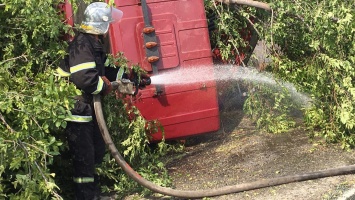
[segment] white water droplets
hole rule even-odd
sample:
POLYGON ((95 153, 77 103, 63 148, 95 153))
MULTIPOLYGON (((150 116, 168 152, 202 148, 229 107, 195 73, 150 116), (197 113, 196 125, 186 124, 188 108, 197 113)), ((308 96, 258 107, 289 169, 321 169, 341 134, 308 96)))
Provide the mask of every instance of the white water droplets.
POLYGON ((176 69, 175 69, 164 71, 161 73, 157 75, 151 77, 151 80, 152 84, 175 85, 179 85, 195 83, 207 81, 216 80, 216 79, 213 73, 213 69, 212 67, 204 66, 196 66, 192 67, 176 69))
POLYGON ((304 104, 308 104, 310 102, 310 98, 303 94, 298 92, 292 84, 276 81, 271 74, 264 72, 260 72, 254 68, 248 67, 240 67, 233 65, 216 65, 212 66, 192 66, 183 68, 168 70, 161 72, 157 75, 151 77, 152 84, 171 85, 181 85, 194 83, 205 82, 214 80, 218 82, 219 81, 234 80, 242 80, 258 84, 261 83, 269 85, 273 87, 281 87, 287 88, 288 91, 301 102, 304 104))
POLYGON ((246 80, 254 82, 260 82, 270 84, 276 84, 276 81, 271 77, 264 73, 260 73, 253 68, 239 67, 231 65, 216 65, 212 67, 210 66, 198 66, 190 67, 175 69, 164 71, 157 75, 151 77, 152 84, 159 84, 168 85, 172 84, 177 85, 194 83, 214 80, 218 81, 227 80, 246 80))

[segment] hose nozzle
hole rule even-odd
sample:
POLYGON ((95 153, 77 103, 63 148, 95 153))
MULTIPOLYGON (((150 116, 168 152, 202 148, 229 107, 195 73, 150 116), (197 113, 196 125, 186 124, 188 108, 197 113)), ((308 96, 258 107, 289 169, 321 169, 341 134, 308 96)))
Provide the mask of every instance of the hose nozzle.
POLYGON ((145 77, 147 78, 141 78, 139 86, 143 87, 151 84, 151 78, 149 77, 145 77))
POLYGON ((128 79, 123 79, 119 80, 116 81, 112 82, 111 83, 111 84, 113 88, 114 89, 118 89, 119 92, 123 94, 126 94, 133 95, 135 90, 134 91, 134 87, 133 82, 132 82, 128 79))

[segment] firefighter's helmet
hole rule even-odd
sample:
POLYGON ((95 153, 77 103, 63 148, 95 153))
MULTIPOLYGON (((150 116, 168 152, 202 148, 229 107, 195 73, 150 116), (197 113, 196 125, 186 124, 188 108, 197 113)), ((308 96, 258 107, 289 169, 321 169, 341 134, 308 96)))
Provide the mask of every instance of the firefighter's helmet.
POLYGON ((123 12, 122 11, 107 4, 102 2, 94 2, 96 3, 92 3, 85 9, 84 14, 84 19, 82 22, 80 27, 82 32, 98 35, 102 35, 104 34, 108 31, 110 23, 112 23, 118 21, 122 18, 123 14, 123 12))

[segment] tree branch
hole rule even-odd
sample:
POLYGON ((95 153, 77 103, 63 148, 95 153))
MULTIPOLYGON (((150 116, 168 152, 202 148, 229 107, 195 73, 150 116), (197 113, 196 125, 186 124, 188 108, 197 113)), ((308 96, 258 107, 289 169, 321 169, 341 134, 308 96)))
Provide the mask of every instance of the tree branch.
POLYGON ((49 154, 42 149, 41 149, 38 147, 37 147, 34 145, 24 142, 22 142, 24 145, 32 147, 34 149, 38 150, 38 151, 43 153, 44 154, 49 157, 53 157, 53 156, 49 154))
MULTIPOLYGON (((29 153, 26 147, 26 145, 28 145, 34 148, 36 147, 34 146, 21 141, 19 138, 17 142, 22 149, 24 150, 26 156, 28 157, 29 153)), ((44 180, 47 185, 49 182, 43 171, 40 166, 37 162, 38 161, 35 161, 33 162, 39 172, 44 180)), ((2 114, 1 112, 0 114, 0 118, 4 125, 9 129, 11 133, 15 133, 16 131, 9 125, 8 124, 2 114)), ((52 190, 51 193, 58 199, 62 199, 61 197, 56 191, 52 190)), ((35 148, 38 150, 46 154, 44 155, 50 156, 45 152, 39 149, 40 148, 35 148)))
POLYGON ((15 133, 16 131, 13 129, 12 128, 6 121, 1 112, 0 114, 0 118, 1 120, 8 130, 10 130, 11 133, 15 133))
MULTIPOLYGON (((43 171, 39 164, 35 161, 34 160, 34 164, 37 169, 41 175, 45 182, 46 185, 47 183, 48 185, 49 181, 43 171)), ((18 143, 20 146, 24 151, 27 157, 28 157, 29 153, 26 147, 26 144, 19 139, 18 138, 18 143)), ((52 190, 51 189, 51 193, 58 199, 62 199, 61 197, 56 191, 52 190)))
POLYGON ((16 57, 5 60, 1 62, 0 63, 4 63, 9 61, 14 60, 21 58, 25 58, 26 61, 28 61, 26 55, 23 54, 23 55, 16 57))

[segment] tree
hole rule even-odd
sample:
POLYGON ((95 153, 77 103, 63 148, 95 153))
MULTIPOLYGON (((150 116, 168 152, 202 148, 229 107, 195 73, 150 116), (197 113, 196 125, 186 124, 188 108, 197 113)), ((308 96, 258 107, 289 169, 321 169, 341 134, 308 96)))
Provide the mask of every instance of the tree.
MULTIPOLYGON (((0 6, 0 57, 0 132, 0 198, 17 199, 47 199, 52 198, 61 199, 66 191, 65 185, 70 181, 70 159, 66 157, 67 147, 63 130, 66 125, 65 118, 72 105, 71 97, 80 92, 66 80, 55 76, 55 69, 64 55, 67 44, 60 38, 71 30, 62 21, 58 7, 60 0, 5 0, 0 6)), ((353 19, 355 8, 352 1, 337 0, 323 1, 304 0, 282 1, 268 0, 273 9, 270 13, 243 6, 225 5, 214 1, 204 0, 208 14, 214 10, 218 14, 215 33, 211 38, 211 43, 220 49, 223 58, 235 62, 237 55, 250 45, 240 34, 248 27, 257 32, 260 38, 268 42, 273 62, 265 69, 281 79, 295 84, 300 91, 308 93, 312 98, 312 107, 305 109, 305 122, 315 135, 323 136, 328 142, 340 142, 344 148, 354 146, 354 127, 355 121, 354 100, 355 90, 354 82, 355 46, 354 37, 355 23, 353 19)), ((172 148, 163 142, 152 149, 146 136, 146 122, 135 109, 129 110, 127 103, 112 96, 106 99, 107 121, 111 128, 111 133, 117 137, 117 145, 127 158, 144 177, 166 186, 170 184, 164 164, 159 158, 172 148), (132 118, 128 115, 120 115, 128 110, 137 117, 132 118), (119 131, 131 134, 118 134, 119 131)), ((132 191, 138 187, 117 166, 108 154, 103 166, 98 170, 106 182, 105 190, 132 191)), ((117 59, 121 59, 122 65, 127 62, 118 54, 117 59)), ((260 115, 265 118, 270 116, 260 115)))
MULTIPOLYGON (((220 16, 215 20, 218 26, 212 38, 224 60, 230 63, 234 61, 236 52, 242 47, 248 46, 248 42, 243 42, 242 33, 244 27, 251 26, 258 34, 260 39, 267 42, 267 46, 271 52, 269 56, 272 60, 265 70, 271 73, 282 81, 289 82, 295 85, 300 92, 304 92, 312 98, 312 106, 304 109, 305 113, 305 123, 314 136, 322 136, 328 142, 340 142, 344 148, 354 147, 354 86, 354 53, 355 49, 354 34, 355 27, 354 16, 355 7, 352 1, 333 0, 329 1, 296 0, 292 1, 271 0, 267 1, 273 9, 270 13, 262 10, 233 4, 225 5, 206 0, 207 10, 213 10, 220 16)), ((285 114, 289 108, 280 105, 287 105, 286 96, 264 88, 247 100, 246 111, 255 116, 256 122, 264 127, 278 126, 281 119, 289 120, 285 114), (274 93, 281 96, 270 97, 274 93)), ((259 85, 251 87, 262 87, 259 85)))
POLYGON ((315 135, 323 136, 329 142, 340 142, 344 148, 354 147, 354 94, 354 67, 355 62, 354 55, 355 48, 354 33, 355 28, 354 15, 355 7, 352 1, 342 1, 338 0, 324 1, 291 1, 293 2, 275 1, 271 2, 275 10, 274 14, 270 19, 269 26, 265 26, 263 33, 273 48, 277 44, 281 47, 281 51, 273 51, 273 63, 270 67, 270 70, 281 79, 289 81, 296 85, 300 91, 308 93, 312 98, 312 102, 313 106, 305 110, 305 122, 315 135))
POLYGON ((12 199, 45 199, 51 196, 60 198, 57 192, 58 188, 54 180, 55 174, 50 171, 49 167, 53 162, 54 158, 64 149, 61 130, 66 126, 64 119, 70 106, 71 101, 69 97, 77 92, 75 88, 65 81, 55 76, 54 70, 65 52, 65 43, 59 38, 66 28, 62 22, 58 9, 59 1, 20 1, 5 1, 1 7, 2 12, 1 17, 1 65, 0 72, 1 76, 0 83, 2 89, 0 93, 0 129, 2 134, 0 140, 0 153, 1 157, 0 170, 0 196, 12 199))
MULTIPOLYGON (((65 118, 72 107, 74 99, 70 98, 80 93, 73 85, 63 78, 56 76, 55 70, 64 56, 67 44, 63 39, 64 34, 70 34, 71 30, 62 20, 62 14, 58 6, 63 1, 57 0, 7 0, 1 4, 0 27, 0 53, 1 57, 0 66, 0 121, 0 198, 19 199, 29 199, 70 198, 68 187, 72 181, 70 161, 64 131, 66 124, 65 118)), ((142 176, 149 177, 163 184, 169 184, 164 166, 157 158, 165 152, 168 147, 162 142, 154 149, 149 148, 146 132, 146 121, 139 115, 139 111, 135 109, 125 109, 125 102, 110 96, 105 100, 120 113, 111 113, 112 109, 108 109, 108 122, 114 124, 113 130, 117 131, 118 123, 121 132, 125 131, 130 134, 121 134, 117 143, 125 154, 127 158, 131 160, 138 171, 145 172, 142 176), (132 119, 128 118, 127 110, 135 113, 136 118, 132 119), (120 144, 121 140, 126 142, 120 144)), ((107 154, 103 167, 98 170, 106 181, 103 186, 108 190, 114 189, 123 191, 138 187, 114 164, 112 158, 107 154), (121 179, 118 184, 116 179, 121 179)), ((126 64, 123 56, 117 55, 122 65, 126 64)), ((78 5, 73 2, 74 9, 78 5)))

